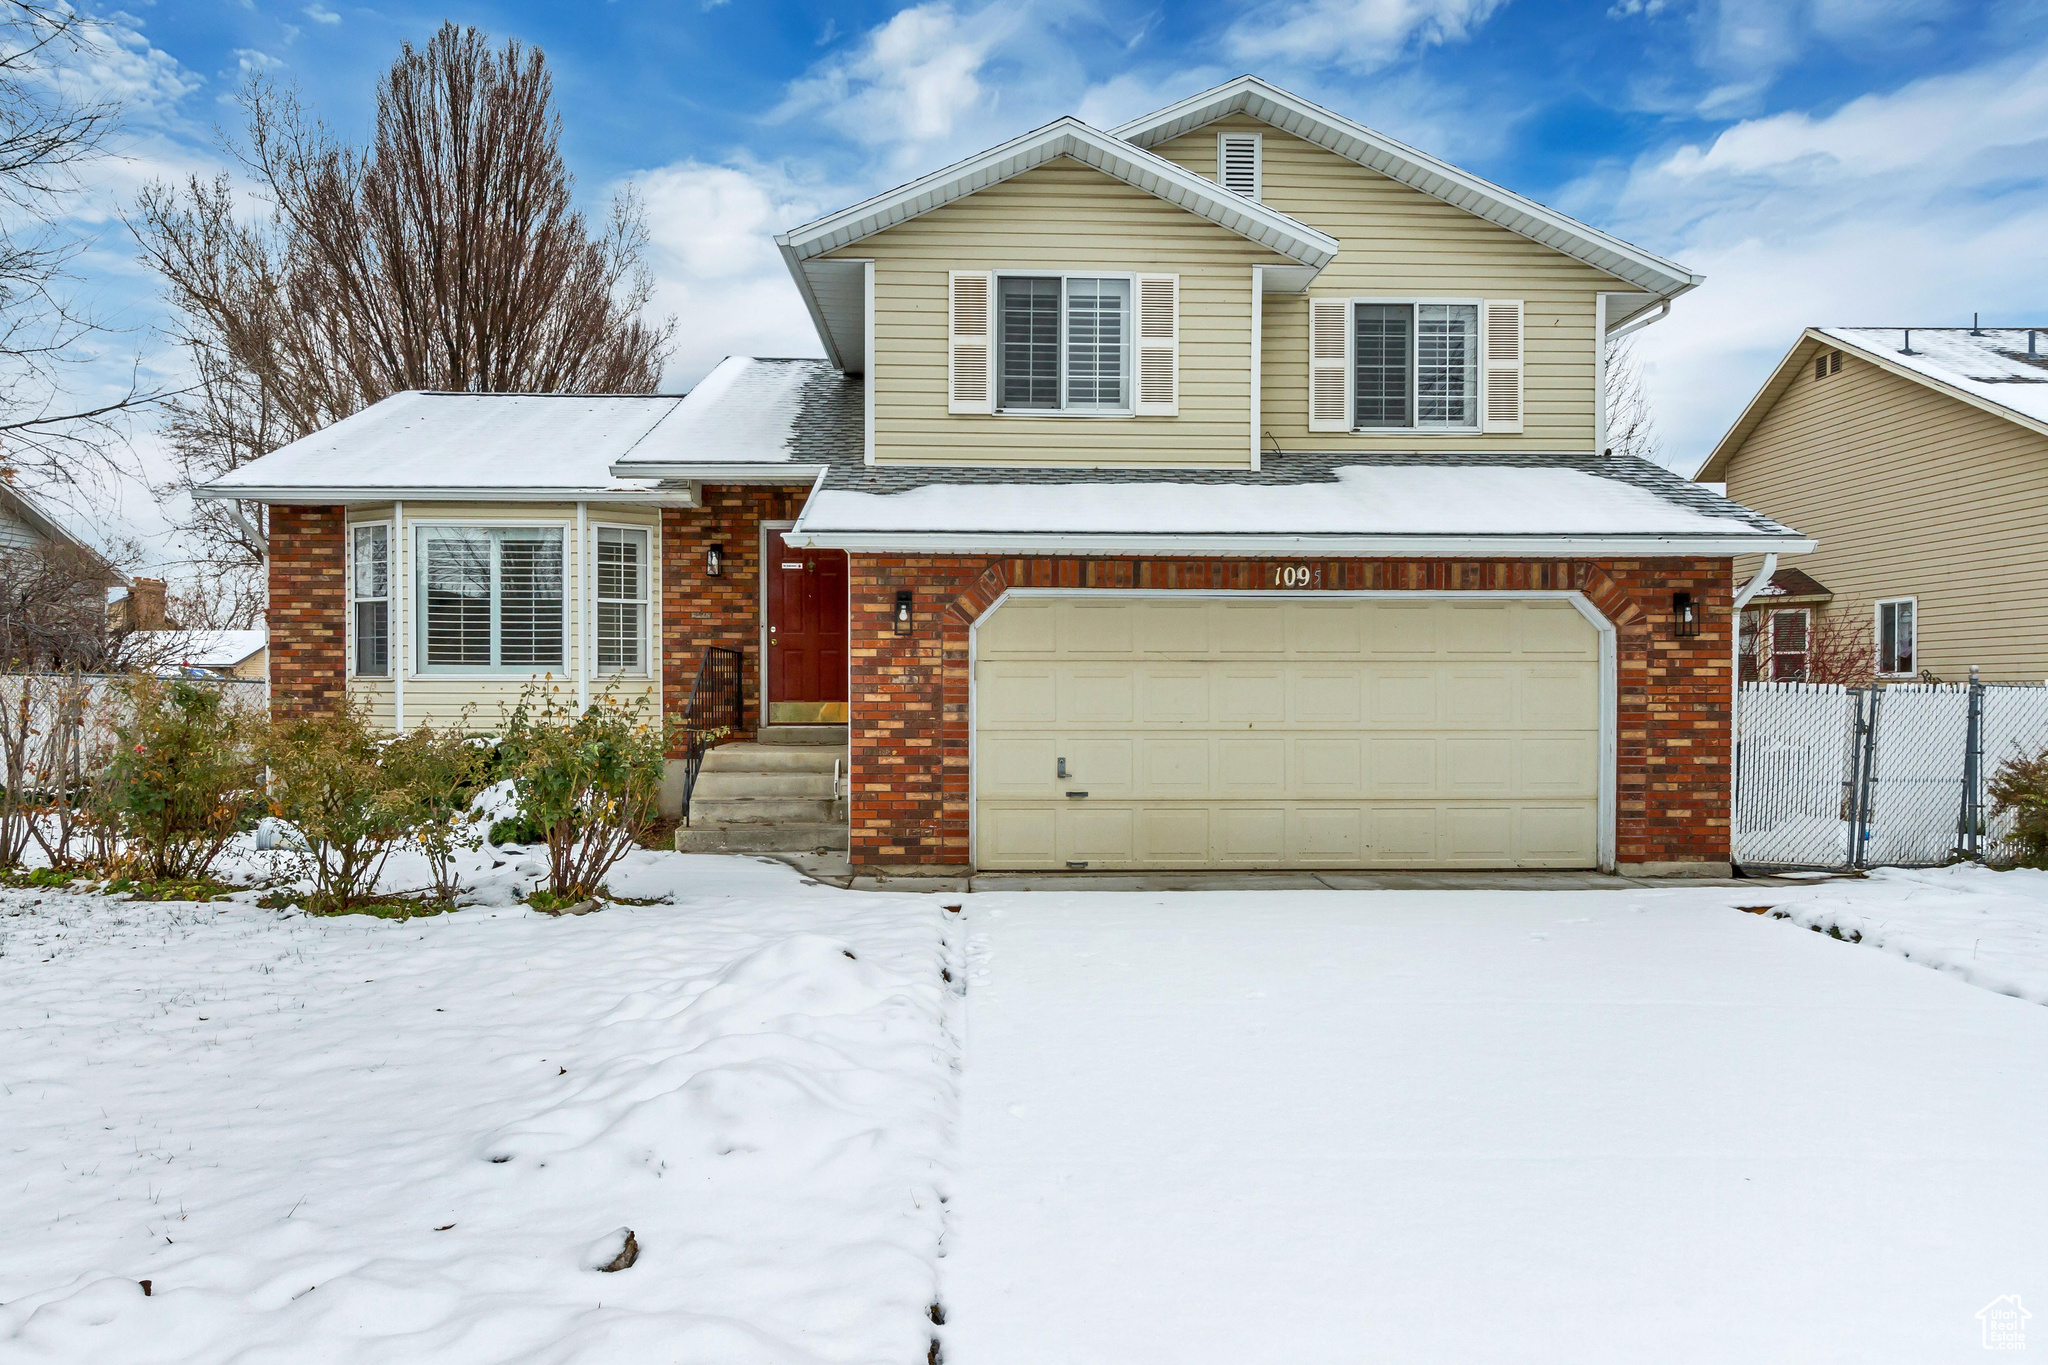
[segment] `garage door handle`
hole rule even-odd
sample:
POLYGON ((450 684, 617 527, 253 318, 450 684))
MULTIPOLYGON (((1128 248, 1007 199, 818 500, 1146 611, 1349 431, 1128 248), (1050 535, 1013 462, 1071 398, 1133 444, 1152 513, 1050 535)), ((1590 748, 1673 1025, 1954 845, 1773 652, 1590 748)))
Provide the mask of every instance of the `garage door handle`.
POLYGON ((1071 799, 1085 798, 1089 796, 1089 792, 1085 791, 1075 791, 1071 790, 1066 792, 1066 796, 1071 799))

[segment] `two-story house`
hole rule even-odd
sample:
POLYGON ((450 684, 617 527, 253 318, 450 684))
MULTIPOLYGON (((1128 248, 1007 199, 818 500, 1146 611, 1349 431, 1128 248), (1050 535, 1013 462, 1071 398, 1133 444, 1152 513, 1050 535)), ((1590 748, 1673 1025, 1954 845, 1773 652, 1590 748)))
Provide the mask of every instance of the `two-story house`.
POLYGON ((828 358, 726 361, 684 398, 403 394, 263 459, 206 491, 271 503, 271 672, 278 705, 309 706, 356 694, 392 726, 494 704, 540 673, 579 691, 638 690, 672 713, 735 652, 752 743, 713 752, 692 812, 694 847, 848 845, 856 869, 1586 867, 1711 872, 1727 868, 1735 556, 1810 550, 1796 532, 1645 462, 1604 453, 1602 368, 1609 343, 1700 282, 1684 269, 1248 76, 1108 132, 1068 117, 777 238, 828 358))

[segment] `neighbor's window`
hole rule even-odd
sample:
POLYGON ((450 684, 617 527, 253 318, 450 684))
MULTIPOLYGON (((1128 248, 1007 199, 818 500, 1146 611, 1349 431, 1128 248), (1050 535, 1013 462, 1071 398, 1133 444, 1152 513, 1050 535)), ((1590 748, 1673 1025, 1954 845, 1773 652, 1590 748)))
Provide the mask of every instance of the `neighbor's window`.
POLYGON ((380 524, 355 526, 353 533, 354 673, 360 677, 383 677, 389 674, 390 577, 389 526, 380 524))
POLYGON ((1886 675, 1912 675, 1915 671, 1917 621, 1915 599, 1897 599, 1878 602, 1876 606, 1877 672, 1886 675))
POLYGON ((633 672, 645 669, 648 596, 648 531, 621 527, 599 527, 597 533, 596 558, 597 596, 597 665, 600 671, 633 672))
POLYGON ((1003 276, 998 279, 998 409, 1008 411, 1042 411, 1119 412, 1129 410, 1131 283, 1126 278, 1003 276))
POLYGON ((1810 612, 1804 608, 1775 611, 1770 618, 1771 641, 1770 678, 1774 681, 1805 681, 1808 672, 1810 639, 1810 612))
POLYGON ((1478 428, 1478 305, 1449 303, 1381 303, 1361 301, 1354 305, 1354 421, 1358 428, 1478 428))
POLYGON ((419 620, 423 660, 428 669, 535 671, 564 666, 564 537, 561 528, 426 527, 420 530, 421 579, 419 620))

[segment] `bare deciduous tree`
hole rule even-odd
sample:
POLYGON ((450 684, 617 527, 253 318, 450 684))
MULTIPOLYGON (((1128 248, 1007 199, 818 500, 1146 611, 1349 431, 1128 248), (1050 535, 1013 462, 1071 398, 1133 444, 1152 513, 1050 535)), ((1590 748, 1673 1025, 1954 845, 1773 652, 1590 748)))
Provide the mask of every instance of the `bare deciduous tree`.
MULTIPOLYGON (((171 404, 166 430, 187 484, 205 482, 400 390, 646 392, 656 387, 674 327, 641 320, 653 283, 641 260, 646 232, 637 200, 622 194, 596 231, 575 208, 544 56, 512 40, 494 51, 484 33, 447 24, 422 50, 408 44, 379 85, 375 136, 366 150, 343 144, 290 92, 258 77, 242 89, 247 142, 231 148, 270 205, 267 220, 239 217, 234 186, 226 176, 145 190, 131 222, 147 262, 160 271, 196 376, 196 388, 171 404)), ((251 566, 261 560, 259 512, 200 503, 195 530, 214 553, 251 566)))
POLYGON ((1634 350, 1632 341, 1626 339, 1611 347, 1606 356, 1606 449, 1616 456, 1633 456, 1654 462, 1661 448, 1646 390, 1640 360, 1634 350))
POLYGON ((104 477, 126 467, 118 422, 129 410, 162 397, 132 381, 125 393, 79 403, 69 383, 76 366, 95 358, 83 344, 107 329, 67 297, 71 261, 91 243, 61 222, 80 190, 79 169, 101 155, 120 111, 110 102, 80 99, 62 71, 67 56, 90 55, 102 40, 101 23, 60 0, 0 0, 0 460, 20 472, 24 483, 65 493, 92 492, 104 477))

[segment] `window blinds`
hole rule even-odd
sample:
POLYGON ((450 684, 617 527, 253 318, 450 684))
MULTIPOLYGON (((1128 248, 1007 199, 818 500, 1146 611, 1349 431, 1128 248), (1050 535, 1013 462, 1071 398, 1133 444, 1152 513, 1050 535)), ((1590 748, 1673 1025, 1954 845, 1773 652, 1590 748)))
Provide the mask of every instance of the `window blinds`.
POLYGON ((600 527, 597 533, 596 558, 597 582, 597 666, 602 671, 633 671, 645 668, 644 644, 647 597, 647 531, 616 527, 600 527))
POLYGON ((421 624, 424 661, 429 668, 502 668, 526 670, 564 666, 564 534, 559 528, 493 528, 437 527, 421 529, 424 578, 421 624))

